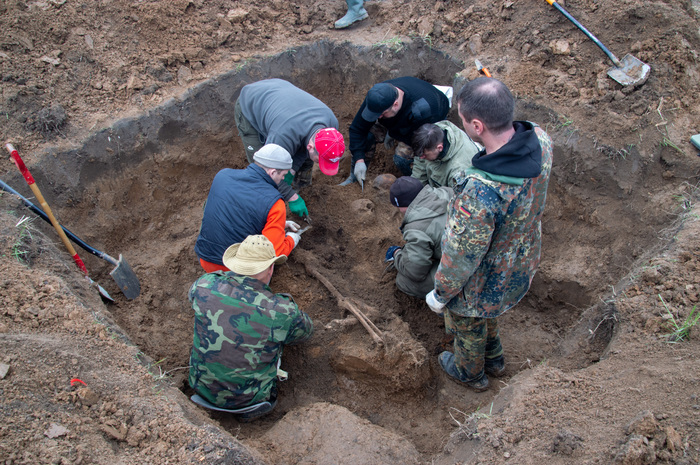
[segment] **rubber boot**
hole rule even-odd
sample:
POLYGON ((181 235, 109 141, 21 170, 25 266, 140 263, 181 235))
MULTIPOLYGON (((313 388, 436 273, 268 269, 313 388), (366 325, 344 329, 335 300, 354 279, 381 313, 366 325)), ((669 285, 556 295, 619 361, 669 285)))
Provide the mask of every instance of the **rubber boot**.
POLYGON ((358 21, 365 20, 368 16, 367 11, 363 7, 363 0, 346 0, 348 6, 348 10, 346 14, 340 19, 335 22, 335 29, 341 29, 346 28, 358 21))

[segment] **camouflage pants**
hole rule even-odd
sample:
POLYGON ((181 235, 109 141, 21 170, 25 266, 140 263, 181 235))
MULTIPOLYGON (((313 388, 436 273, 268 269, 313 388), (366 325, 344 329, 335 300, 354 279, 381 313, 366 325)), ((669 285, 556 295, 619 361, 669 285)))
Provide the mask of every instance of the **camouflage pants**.
POLYGON ((253 164, 253 154, 263 147, 264 143, 259 132, 255 129, 247 118, 243 115, 239 101, 237 99, 234 108, 234 118, 238 131, 240 137, 242 141, 248 163, 253 164))
POLYGON ((484 374, 484 363, 486 359, 495 359, 504 354, 500 341, 498 325, 496 318, 487 318, 465 317, 455 314, 449 311, 444 311, 446 332, 454 336, 455 367, 460 375, 469 380, 479 379, 484 374))

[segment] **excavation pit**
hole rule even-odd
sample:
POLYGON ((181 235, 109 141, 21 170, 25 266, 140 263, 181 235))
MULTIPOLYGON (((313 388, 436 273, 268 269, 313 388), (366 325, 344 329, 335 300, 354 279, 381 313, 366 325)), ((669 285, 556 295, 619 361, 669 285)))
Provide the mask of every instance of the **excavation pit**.
MULTIPOLYGON (((135 118, 123 120, 90 136, 79 148, 49 151, 32 170, 50 203, 59 207, 61 220, 88 243, 126 256, 139 277, 143 291, 136 300, 126 300, 109 278, 111 267, 91 256, 84 257, 93 278, 107 288, 117 301, 108 307, 119 326, 146 355, 174 373, 177 386, 189 395, 185 374, 192 340, 193 313, 186 297, 190 284, 202 273, 193 250, 211 180, 222 167, 243 168, 246 164, 233 119, 233 105, 242 85, 270 77, 286 79, 322 100, 336 113, 344 135, 367 90, 377 81, 409 74, 440 85, 460 86, 463 64, 418 42, 402 50, 321 42, 247 64, 190 89, 187 93, 135 118)), ((350 156, 347 152, 338 175, 330 179, 315 170, 313 185, 301 191, 314 222, 287 264, 276 269, 271 285, 276 292, 289 292, 315 322, 315 334, 308 343, 284 349, 283 368, 291 374, 289 380, 280 384, 280 401, 273 415, 243 428, 227 415, 211 413, 213 420, 253 446, 272 442, 271 433, 286 414, 303 408, 330 409, 341 406, 359 417, 405 438, 425 461, 439 453, 451 431, 450 407, 468 413, 489 405, 504 384, 496 383, 486 394, 476 394, 448 380, 437 365, 436 354, 451 347, 442 321, 421 301, 398 292, 391 273, 384 273, 383 257, 387 246, 401 244, 399 212, 389 204, 387 192, 365 185, 337 186, 350 171, 350 156), (344 309, 309 269, 315 270, 334 285, 342 295, 367 305, 367 314, 387 338, 382 347, 344 309)), ((520 304, 501 318, 501 335, 507 358, 507 381, 543 360, 564 370, 583 367, 599 361, 614 333, 615 309, 606 299, 639 259, 659 243, 659 230, 670 222, 671 212, 649 215, 667 200, 670 180, 663 177, 664 165, 631 152, 623 162, 596 149, 595 137, 569 128, 554 112, 520 99, 515 116, 541 124, 555 140, 554 163, 543 224, 543 259, 532 288, 520 304)), ((398 174, 387 151, 379 144, 376 162, 369 168, 368 179, 384 173, 398 174)), ((448 119, 459 123, 454 107, 448 119)))

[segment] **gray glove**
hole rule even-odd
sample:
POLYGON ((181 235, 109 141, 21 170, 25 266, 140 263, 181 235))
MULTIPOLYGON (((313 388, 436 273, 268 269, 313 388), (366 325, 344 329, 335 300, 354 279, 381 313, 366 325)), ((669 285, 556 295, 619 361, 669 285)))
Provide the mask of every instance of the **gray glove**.
POLYGON ((394 139, 390 136, 388 132, 387 132, 384 139, 384 145, 387 150, 391 150, 393 147, 394 143, 394 139))
POLYGON ((366 175, 367 168, 365 163, 363 162, 365 161, 358 161, 355 165, 354 171, 354 175, 356 179, 362 183, 364 183, 366 175))
POLYGON ((294 246, 295 248, 298 244, 300 240, 301 236, 300 234, 293 232, 288 232, 287 231, 286 236, 292 237, 294 241, 294 246))
POLYGON ((300 228, 300 225, 292 221, 285 221, 285 230, 293 232, 297 232, 300 228))
POLYGON ((356 177, 355 177, 354 173, 350 173, 350 174, 347 179, 340 183, 339 185, 344 186, 346 186, 351 184, 357 181, 356 177))

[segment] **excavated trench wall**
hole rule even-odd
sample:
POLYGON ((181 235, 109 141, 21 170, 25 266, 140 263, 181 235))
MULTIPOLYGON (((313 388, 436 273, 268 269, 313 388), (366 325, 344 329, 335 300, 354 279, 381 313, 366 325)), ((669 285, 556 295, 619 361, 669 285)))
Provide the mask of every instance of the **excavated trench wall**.
MULTIPOLYGON (((437 84, 460 87, 463 64, 418 42, 399 50, 323 42, 252 62, 196 86, 137 117, 121 120, 95 133, 74 149, 48 151, 32 171, 50 204, 57 206, 64 223, 89 243, 113 255, 123 253, 141 279, 142 293, 136 300, 126 301, 113 284, 109 290, 118 300, 110 309, 120 326, 141 349, 155 360, 166 359, 166 368, 186 366, 191 340, 192 314, 185 296, 189 286, 201 273, 192 250, 201 219, 201 209, 214 174, 223 167, 245 167, 233 117, 233 105, 243 85, 272 76, 286 79, 324 101, 337 114, 344 134, 368 89, 376 82, 409 74, 437 84)), ((631 153, 624 160, 604 156, 596 148, 594 139, 561 122, 555 112, 521 99, 515 116, 540 123, 555 140, 555 158, 544 221, 542 265, 531 290, 515 313, 504 318, 505 338, 511 341, 506 348, 532 362, 562 356, 561 365, 580 366, 595 362, 604 351, 613 331, 610 305, 596 305, 658 239, 656 233, 668 217, 655 217, 639 223, 638 218, 654 206, 654 193, 647 180, 659 177, 660 167, 631 153), (584 337, 592 326, 597 328, 596 338, 584 337), (640 195, 636 185, 646 185, 646 195, 640 195), (569 348, 589 345, 585 353, 569 348)), ((341 223, 340 219, 354 214, 348 207, 321 213, 314 226, 317 242, 323 234, 336 241, 334 253, 316 252, 332 269, 332 261, 350 253, 343 244, 352 242, 357 231, 347 230, 353 224, 362 229, 362 223, 341 223)), ((426 361, 443 342, 440 322, 425 325, 412 309, 423 304, 387 290, 396 314, 408 322, 409 332, 427 349, 426 361)), ((318 211, 350 168, 348 152, 336 180, 315 174, 315 190, 306 201, 318 211)), ((367 239, 368 250, 353 253, 354 266, 363 259, 372 267, 394 238, 367 239)), ((328 355, 323 359, 331 366, 323 376, 331 383, 338 369, 344 368, 347 383, 335 389, 358 390, 353 371, 328 355)), ((332 299, 320 292, 301 298, 310 305, 319 299, 328 319, 343 316, 332 299)), ((108 287, 110 267, 92 256, 85 259, 98 280, 108 287)), ((289 283, 310 280, 301 266, 291 267, 279 278, 289 283)), ((344 291, 368 276, 346 269, 344 291)), ((303 367, 308 353, 294 350, 288 353, 291 364, 303 367)), ((370 175, 396 171, 387 156, 387 161, 370 168, 370 175)), ((303 375, 312 381, 287 389, 312 389, 314 373, 308 366, 303 375)), ((334 397, 319 387, 315 397, 333 402, 334 397)), ((381 203, 381 194, 349 192, 370 197, 375 204, 381 203)), ((382 289, 391 289, 394 283, 384 280, 382 289)), ((449 118, 458 123, 454 108, 449 118)), ((367 380, 376 375, 365 371, 367 380)), ((185 391, 184 377, 178 381, 185 391)), ((386 211, 378 207, 373 215, 386 211)), ((361 405, 354 410, 364 414, 361 405)))

